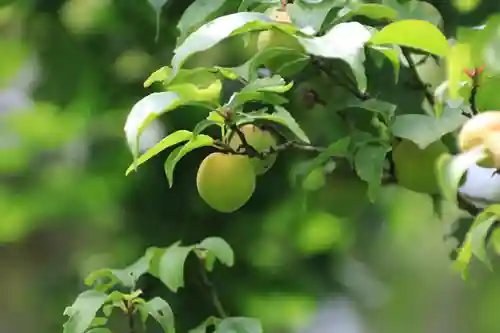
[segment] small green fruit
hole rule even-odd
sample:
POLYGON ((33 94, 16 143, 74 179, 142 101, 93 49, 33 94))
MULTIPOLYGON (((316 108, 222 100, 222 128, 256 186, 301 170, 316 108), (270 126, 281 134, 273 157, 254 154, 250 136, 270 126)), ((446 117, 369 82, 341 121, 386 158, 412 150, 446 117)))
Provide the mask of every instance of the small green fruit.
POLYGON ((416 144, 408 140, 402 140, 395 148, 393 152, 393 158, 396 176, 399 184, 415 192, 431 194, 438 194, 440 189, 437 177, 436 166, 437 159, 443 154, 448 152, 447 147, 440 141, 436 141, 424 149, 420 149, 416 144))
POLYGON ((317 191, 312 193, 311 200, 318 208, 326 211, 337 217, 354 217, 360 214, 369 201, 367 193, 368 187, 367 183, 363 181, 346 165, 338 165, 334 171, 326 176, 326 185, 317 191))
MULTIPOLYGON (((277 142, 273 134, 267 130, 263 130, 252 124, 245 124, 239 128, 244 135, 247 142, 250 145, 257 151, 261 153, 271 148, 276 146, 277 142)), ((257 175, 261 175, 268 171, 276 161, 277 155, 275 152, 264 159, 253 157, 250 160, 254 168, 254 170, 257 175)), ((239 136, 235 133, 233 133, 230 140, 229 144, 232 149, 236 150, 240 147, 241 143, 239 136)))
POLYGON ((227 213, 233 212, 242 207, 251 197, 254 192, 256 184, 256 177, 251 163, 248 157, 243 155, 234 155, 219 153, 212 153, 205 158, 200 165, 197 175, 197 187, 200 197, 210 206, 217 211, 227 213))
POLYGON ((313 169, 303 180, 302 184, 302 188, 307 191, 314 191, 318 190, 324 186, 325 186, 326 182, 326 175, 325 175, 323 167, 320 167, 313 169))

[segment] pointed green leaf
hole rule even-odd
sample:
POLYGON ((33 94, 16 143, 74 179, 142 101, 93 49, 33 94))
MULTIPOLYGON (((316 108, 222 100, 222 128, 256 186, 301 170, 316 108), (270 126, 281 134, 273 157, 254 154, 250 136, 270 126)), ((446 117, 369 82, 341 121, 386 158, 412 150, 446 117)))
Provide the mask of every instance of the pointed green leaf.
POLYGON ((204 147, 213 146, 214 144, 214 139, 208 135, 200 134, 194 137, 183 146, 178 147, 171 152, 164 164, 164 168, 169 185, 171 188, 173 185, 173 177, 175 168, 177 163, 188 153, 196 149, 204 147))
POLYGON ((370 40, 371 43, 377 45, 392 44, 419 49, 432 54, 443 57, 446 56, 448 49, 448 41, 441 31, 433 24, 423 20, 401 20, 388 25, 374 35, 370 40), (421 37, 425 35, 425 39, 421 37))
POLYGON ((491 270, 491 264, 487 255, 485 247, 485 239, 493 223, 499 219, 500 215, 500 205, 495 204, 485 208, 483 212, 477 216, 473 224, 467 233, 465 240, 459 251, 454 267, 460 270, 463 278, 467 278, 468 268, 473 255, 475 256, 487 265, 491 270))
POLYGON ((326 58, 339 59, 345 62, 350 66, 357 81, 358 87, 361 91, 365 91, 367 87, 367 80, 364 66, 365 58, 365 52, 364 47, 366 43, 371 37, 370 30, 358 22, 349 22, 336 25, 323 36, 311 38, 298 37, 299 42, 301 43, 308 53, 317 56, 326 58))
POLYGON ((332 0, 326 0, 321 2, 307 3, 303 1, 297 1, 293 3, 289 3, 287 6, 287 11, 293 24, 299 27, 304 31, 311 34, 315 34, 319 32, 327 16, 331 9, 342 6, 344 1, 332 0))
POLYGON ((125 130, 126 138, 133 155, 135 161, 139 155, 138 146, 140 136, 148 124, 160 115, 176 108, 181 104, 181 99, 175 92, 161 92, 159 93, 153 93, 143 98, 134 105, 127 118, 124 129, 125 130))
POLYGON ((138 308, 143 318, 147 318, 147 315, 151 315, 160 325, 165 333, 175 333, 174 316, 173 312, 170 306, 166 301, 159 297, 156 297, 143 304, 138 304, 138 308))
POLYGON ((139 166, 166 149, 185 141, 189 140, 194 134, 189 131, 185 130, 179 130, 170 134, 154 146, 149 149, 136 160, 136 162, 131 164, 126 171, 125 175, 129 175, 133 171, 139 166))
POLYGON ((230 317, 222 320, 217 326, 215 333, 263 333, 262 325, 258 319, 242 317, 230 317))
POLYGON ((451 99, 459 99, 459 91, 461 87, 461 82, 468 79, 463 69, 473 68, 471 57, 471 52, 470 45, 466 44, 457 43, 451 47, 447 55, 446 62, 447 67, 448 85, 448 92, 451 99))
POLYGON ((279 124, 283 126, 293 133, 299 140, 305 143, 310 143, 310 140, 290 113, 284 108, 280 106, 275 106, 276 113, 269 114, 265 113, 249 115, 248 116, 249 119, 258 120, 265 120, 279 124))
POLYGON ((234 34, 246 32, 254 30, 260 30, 264 27, 269 27, 269 23, 272 23, 271 18, 264 14, 260 13, 242 12, 219 17, 205 24, 187 37, 181 45, 174 50, 174 56, 171 63, 172 67, 172 72, 170 76, 170 81, 174 78, 186 60, 195 53, 207 50, 234 34), (256 22, 259 24, 250 25, 244 29, 240 29, 252 22, 256 22))
POLYGON ((364 101, 360 101, 357 99, 350 102, 346 107, 356 107, 360 108, 376 113, 380 114, 384 119, 384 120, 388 125, 392 121, 397 107, 394 104, 380 100, 375 99, 371 99, 364 101))
POLYGON ((206 250, 214 254, 219 261, 225 265, 231 267, 234 263, 234 253, 230 245, 223 239, 219 237, 209 237, 204 239, 201 243, 198 244, 198 247, 206 250))
MULTIPOLYGON (((394 83, 398 83, 401 64, 400 60, 401 52, 400 48, 397 46, 392 47, 372 45, 371 44, 370 49, 376 52, 375 55, 378 53, 390 61, 393 66, 394 70, 395 79, 394 83)), ((384 64, 381 62, 376 64, 380 67, 384 64)))
POLYGON ((177 43, 184 41, 189 34, 190 33, 208 20, 224 6, 228 0, 196 0, 184 11, 177 25, 180 35, 179 35, 177 43))
POLYGON ((171 291, 176 292, 179 288, 184 286, 184 265, 186 258, 193 248, 190 246, 179 246, 179 241, 166 249, 163 253, 160 259, 158 269, 159 278, 171 291))
POLYGON ((397 137, 408 139, 412 141, 419 146, 420 149, 425 149, 427 146, 436 141, 446 134, 456 130, 467 121, 468 118, 463 115, 460 109, 456 108, 451 108, 446 105, 440 117, 418 114, 407 114, 396 116, 393 124, 391 127, 392 133, 397 137))
POLYGON ((390 151, 389 147, 382 145, 368 144, 360 147, 355 154, 354 159, 355 168, 358 175, 361 179, 368 183, 368 196, 373 203, 376 199, 382 183, 382 178, 386 155, 390 151))
POLYGON ((349 19, 355 16, 363 16, 375 20, 394 20, 398 17, 398 12, 392 8, 388 6, 382 4, 372 3, 367 3, 365 4, 360 4, 351 8, 345 7, 339 14, 343 20, 349 19))
POLYGON ((109 328, 105 327, 95 327, 90 329, 85 333, 112 333, 112 332, 109 328))
POLYGON ((97 287, 101 287, 102 291, 105 291, 119 283, 126 287, 133 288, 140 277, 147 272, 151 258, 150 254, 147 253, 131 265, 124 269, 110 269, 106 268, 97 270, 90 273, 85 280, 85 285, 92 286, 99 282, 100 279, 104 278, 109 279, 108 283, 100 282, 97 287))
POLYGON ((66 308, 63 314, 70 317, 63 326, 63 333, 84 333, 90 326, 95 317, 97 312, 108 298, 108 294, 94 290, 88 290, 80 294, 72 305, 66 308))

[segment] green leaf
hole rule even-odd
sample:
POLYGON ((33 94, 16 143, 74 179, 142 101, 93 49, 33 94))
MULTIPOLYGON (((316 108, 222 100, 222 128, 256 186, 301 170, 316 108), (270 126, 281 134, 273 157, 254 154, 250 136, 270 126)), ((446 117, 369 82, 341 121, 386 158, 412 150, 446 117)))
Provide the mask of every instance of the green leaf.
POLYGON ((445 57, 448 51, 448 41, 441 31, 434 25, 426 21, 420 20, 402 20, 390 24, 386 26, 378 32, 370 39, 370 43, 377 45, 392 44, 419 49, 434 55, 445 57), (425 39, 421 37, 425 35, 425 39))
POLYGON ((124 129, 125 130, 126 138, 134 158, 134 163, 137 158, 139 153, 138 149, 139 145, 138 145, 140 136, 144 130, 150 123, 154 119, 160 115, 171 110, 172 110, 181 105, 181 99, 175 92, 161 92, 159 93, 153 93, 143 98, 134 105, 127 118, 124 129))
POLYGON ((369 187, 368 190, 368 194, 371 201, 374 202, 378 195, 382 182, 382 178, 386 155, 390 151, 389 147, 382 145, 368 144, 360 147, 355 154, 354 159, 355 168, 358 175, 361 179, 368 183, 369 187))
POLYGON ((222 320, 217 326, 215 333, 263 333, 262 325, 258 319, 242 317, 230 317, 222 320))
POLYGON ((283 93, 289 91, 293 86, 293 82, 286 83, 284 79, 278 75, 274 75, 271 77, 257 79, 251 82, 242 89, 239 93, 252 92, 266 92, 283 93))
POLYGON ((169 80, 173 80, 184 63, 189 57, 196 53, 207 50, 219 43, 230 36, 255 30, 260 30, 265 29, 277 24, 272 21, 270 17, 261 13, 241 12, 219 17, 205 24, 187 37, 181 45, 174 50, 174 56, 171 63, 172 71, 169 80), (249 24, 253 22, 257 22, 254 24, 249 24))
POLYGON ((194 150, 203 147, 214 146, 214 139, 208 135, 200 134, 194 137, 183 146, 178 147, 171 152, 165 161, 164 168, 167 179, 169 183, 170 189, 173 185, 173 178, 174 172, 176 165, 185 155, 194 150))
MULTIPOLYGON (((384 57, 390 61, 393 66, 394 70, 395 79, 395 83, 398 83, 399 79, 399 75, 401 64, 400 59, 401 51, 398 46, 391 47, 383 46, 371 45, 369 50, 373 50, 375 52, 380 54, 384 57)), ((383 61, 377 65, 382 68, 383 61)))
POLYGON ((381 115, 383 118, 386 124, 389 124, 392 120, 394 116, 396 109, 396 105, 391 103, 380 100, 374 99, 370 99, 365 101, 361 101, 357 99, 350 102, 346 107, 355 107, 364 109, 381 115))
POLYGON ((195 328, 188 331, 188 333, 206 333, 208 327, 216 326, 221 320, 221 319, 211 316, 212 317, 209 317, 199 325, 195 328))
POLYGON ((163 82, 167 80, 172 70, 169 66, 163 66, 151 74, 150 75, 143 84, 144 88, 148 88, 149 87, 154 83, 159 82, 163 82))
POLYGON ((299 37, 297 38, 309 54, 325 58, 339 59, 347 63, 351 68, 357 81, 358 87, 361 91, 365 91, 367 87, 367 80, 364 67, 365 57, 364 47, 366 43, 371 37, 370 30, 358 22, 348 22, 336 25, 323 36, 311 38, 299 37))
POLYGON ((332 0, 324 0, 324 1, 312 3, 307 3, 303 1, 297 1, 293 3, 289 3, 287 6, 287 11, 293 24, 302 28, 302 30, 310 34, 315 34, 319 32, 330 10, 336 7, 341 6, 344 1, 332 0))
POLYGON ((302 179, 308 176, 312 171, 328 162, 331 157, 346 157, 348 153, 350 144, 351 142, 350 137, 345 137, 330 144, 325 151, 321 153, 313 159, 300 163, 293 168, 291 174, 290 173, 291 180, 294 185, 297 183, 298 179, 302 179))
POLYGON ((86 333, 112 333, 112 332, 109 328, 103 327, 95 327, 86 331, 86 333))
POLYGON ((496 204, 497 205, 492 205, 484 209, 476 218, 473 224, 467 233, 465 240, 459 251, 454 267, 462 272, 462 277, 466 279, 469 265, 473 255, 475 256, 487 265, 491 270, 491 264, 486 252, 485 245, 485 239, 494 222, 498 220, 500 216, 500 205, 496 204))
POLYGON ((232 249, 230 245, 223 239, 219 237, 209 237, 204 239, 201 243, 198 244, 198 247, 206 250, 214 254, 219 261, 225 265, 231 267, 234 263, 234 254, 232 249))
POLYGON ((452 202, 456 202, 456 198, 457 192, 460 186, 461 179, 467 170, 478 162, 482 160, 487 156, 484 147, 480 146, 467 152, 454 156, 448 155, 444 155, 438 159, 437 166, 437 171, 438 181, 444 198, 452 202))
POLYGON ((458 129, 468 118, 462 115, 461 110, 457 109, 453 109, 445 106, 442 115, 439 117, 417 114, 409 114, 396 116, 393 124, 391 128, 393 134, 397 137, 408 139, 412 141, 419 146, 419 148, 424 149, 433 142, 437 141, 439 139, 444 135, 458 129))
POLYGON ((125 175, 129 175, 133 171, 137 169, 137 167, 144 163, 164 150, 175 145, 188 140, 195 135, 189 131, 185 130, 179 130, 175 132, 170 134, 154 146, 149 149, 136 160, 136 162, 131 164, 126 171, 125 175))
POLYGON ((245 74, 249 81, 255 81, 258 77, 258 69, 263 65, 272 72, 280 76, 285 76, 289 77, 297 73, 305 67, 309 62, 309 56, 308 56, 302 52, 292 49, 284 47, 268 47, 250 59, 247 68, 248 74, 245 74))
POLYGON ((408 19, 425 20, 439 27, 442 22, 442 18, 440 12, 430 3, 418 0, 401 1, 397 0, 383 0, 384 4, 394 9, 398 14, 397 20, 404 20, 408 19))
POLYGON ((457 43, 450 48, 446 59, 449 97, 452 99, 459 99, 459 91, 462 86, 462 82, 467 79, 464 69, 472 68, 471 52, 470 45, 467 44, 457 43))
POLYGON ((247 102, 252 101, 260 101, 267 102, 271 104, 282 104, 287 101, 285 98, 277 94, 283 93, 291 89, 293 85, 293 82, 286 84, 285 80, 277 75, 271 76, 273 77, 260 78, 251 82, 240 91, 236 93, 232 96, 226 106, 233 109, 237 108, 247 102))
POLYGON ((143 304, 139 304, 138 308, 143 318, 147 318, 147 315, 151 315, 160 325, 165 333, 175 333, 174 316, 173 312, 170 306, 166 301, 159 297, 156 297, 143 304))
POLYGON ((355 16, 363 16, 375 20, 395 20, 398 15, 397 11, 392 8, 382 4, 372 3, 365 4, 359 4, 351 8, 345 7, 338 15, 344 20, 350 19, 355 16))
POLYGON ((81 293, 77 298, 73 304, 65 309, 64 315, 70 317, 63 326, 63 333, 84 333, 90 326, 95 317, 97 312, 108 298, 108 295, 102 292, 94 290, 89 290, 81 293))
POLYGON ((476 105, 479 110, 500 110, 500 95, 498 91, 500 87, 500 76, 494 76, 492 77, 484 77, 481 81, 481 86, 478 90, 476 96, 476 105))
POLYGON ((124 269, 110 269, 106 268, 97 270, 92 272, 86 277, 85 282, 86 285, 91 286, 95 284, 99 279, 106 278, 110 280, 108 283, 100 286, 103 292, 112 287, 117 283, 121 283, 125 287, 133 288, 138 280, 143 274, 147 272, 151 258, 150 254, 146 254, 131 265, 124 269))
POLYGON ((108 322, 108 318, 104 317, 95 317, 92 321, 91 325, 89 326, 96 328, 94 327, 104 326, 108 322))
POLYGON ((275 112, 271 114, 264 113, 260 113, 252 114, 247 115, 248 119, 257 120, 265 120, 279 124, 283 126, 291 132, 301 141, 308 144, 311 142, 300 126, 289 112, 284 108, 280 106, 274 106, 275 112))
POLYGON ((195 138, 202 132, 206 129, 211 126, 219 126, 219 127, 223 125, 223 122, 222 125, 219 121, 207 119, 205 119, 196 124, 196 125, 193 131, 193 138, 195 138))
POLYGON ((177 29, 179 30, 180 34, 178 38, 178 43, 183 41, 191 32, 209 19, 221 9, 225 4, 228 0, 196 0, 184 11, 177 25, 177 29))
POLYGON ((179 246, 180 242, 177 242, 166 249, 161 256, 159 263, 158 272, 160 280, 172 291, 176 293, 179 288, 184 286, 184 265, 186 258, 193 248, 190 246, 179 246))

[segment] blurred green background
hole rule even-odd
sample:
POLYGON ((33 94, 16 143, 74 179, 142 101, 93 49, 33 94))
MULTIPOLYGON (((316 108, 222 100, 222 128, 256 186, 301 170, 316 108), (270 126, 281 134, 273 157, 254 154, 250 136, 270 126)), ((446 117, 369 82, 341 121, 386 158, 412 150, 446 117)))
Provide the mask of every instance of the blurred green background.
MULTIPOLYGON (((196 192, 195 173, 206 151, 190 153, 177 169, 174 187, 169 189, 163 172, 164 153, 125 178, 124 172, 132 158, 124 140, 123 127, 128 112, 135 102, 154 89, 143 89, 143 82, 153 70, 168 64, 177 38, 176 22, 191 1, 170 1, 161 14, 159 42, 155 42, 156 16, 146 0, 0 0, 0 296, 0 333, 60 332, 65 308, 84 287, 82 280, 91 270, 103 267, 122 267, 134 261, 149 246, 165 246, 179 239, 188 245, 209 236, 223 236, 235 249, 236 267, 215 269, 213 279, 230 314, 261 317, 267 332, 413 332, 417 333, 499 332, 500 280, 498 274, 478 267, 471 283, 465 284, 450 268, 449 254, 454 244, 444 237, 460 213, 450 206, 441 220, 434 215, 432 198, 394 186, 386 187, 379 206, 357 205, 362 200, 355 184, 346 185, 349 191, 338 193, 333 179, 326 196, 311 197, 291 187, 288 175, 294 162, 303 158, 292 153, 283 154, 271 171, 261 178, 252 201, 235 214, 218 214, 203 203, 196 192)), ((140 286, 148 296, 160 294, 166 297, 175 311, 179 333, 191 329, 215 310, 199 287, 197 271, 187 264, 187 286, 174 296, 158 283, 146 278, 140 286)), ((500 10, 499 0, 481 1, 473 11, 460 14, 449 0, 433 2, 444 18, 446 34, 452 35, 458 25, 478 25, 491 13, 500 10)), ((188 128, 204 116, 195 110, 178 110, 152 128, 142 144, 149 146, 171 129, 188 128)), ((321 109, 302 110, 298 106, 294 112, 314 141, 332 140, 332 132, 321 109)), ((231 52, 226 49, 210 58, 232 63, 231 52)), ((376 79, 378 86, 391 79, 389 74, 376 79)))

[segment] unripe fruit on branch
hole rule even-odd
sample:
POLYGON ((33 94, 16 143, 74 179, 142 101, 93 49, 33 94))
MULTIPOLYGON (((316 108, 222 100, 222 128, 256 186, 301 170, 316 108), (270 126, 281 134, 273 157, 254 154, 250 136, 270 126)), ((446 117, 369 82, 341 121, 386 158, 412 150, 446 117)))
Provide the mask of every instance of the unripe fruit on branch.
MULTIPOLYGON (((252 124, 245 124, 238 129, 243 133, 248 144, 252 146, 257 152, 262 153, 271 148, 276 146, 277 142, 275 137, 270 131, 264 130, 252 124)), ((263 159, 256 157, 249 158, 257 175, 261 175, 268 171, 276 161, 277 155, 278 154, 274 153, 263 159)), ((238 149, 242 143, 237 133, 232 133, 229 143, 230 147, 234 150, 238 149)))
POLYGON ((488 157, 481 161, 478 165, 491 168, 500 168, 500 111, 486 111, 476 115, 465 123, 460 132, 458 138, 458 144, 461 151, 466 152, 483 145, 487 153, 488 157))
POLYGON ((243 155, 234 155, 219 153, 212 153, 203 160, 198 170, 196 182, 199 195, 207 204, 217 211, 227 213, 233 212, 242 207, 251 197, 255 189, 256 183, 256 176, 254 172, 253 167, 248 157, 243 155))
MULTIPOLYGON (((303 48, 298 41, 293 37, 284 32, 280 31, 276 29, 271 29, 260 32, 257 41, 257 49, 261 52, 265 49, 269 47, 281 47, 294 49, 294 50, 303 48)), ((287 12, 281 9, 277 9, 271 14, 271 18, 277 22, 288 24, 290 24, 291 20, 287 12)))
POLYGON ((411 191, 430 194, 436 194, 440 193, 440 189, 437 176, 436 165, 438 158, 443 154, 448 152, 447 148, 441 141, 437 141, 431 144, 424 149, 420 149, 416 144, 408 140, 403 140, 394 148, 392 156, 395 168, 396 177, 400 185, 405 187, 411 191))

